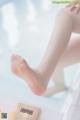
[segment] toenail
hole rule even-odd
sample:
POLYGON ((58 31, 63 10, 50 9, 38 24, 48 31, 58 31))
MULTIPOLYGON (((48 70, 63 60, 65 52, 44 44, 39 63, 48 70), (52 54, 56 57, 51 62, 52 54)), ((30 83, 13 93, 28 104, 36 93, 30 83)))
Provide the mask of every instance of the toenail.
POLYGON ((18 55, 12 55, 12 61, 16 60, 17 56, 18 55))
POLYGON ((14 57, 14 58, 18 56, 15 54, 13 54, 12 57, 14 57))

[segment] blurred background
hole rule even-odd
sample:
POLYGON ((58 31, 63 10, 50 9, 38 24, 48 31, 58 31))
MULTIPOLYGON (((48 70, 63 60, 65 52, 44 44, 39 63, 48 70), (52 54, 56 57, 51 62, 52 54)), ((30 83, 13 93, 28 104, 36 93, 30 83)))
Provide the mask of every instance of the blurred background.
MULTIPOLYGON (((10 110, 16 103, 20 102, 24 102, 40 104, 41 103, 48 107, 52 106, 55 102, 55 110, 58 101, 60 103, 57 105, 61 105, 64 99, 65 94, 59 95, 56 97, 53 96, 49 98, 40 97, 36 96, 32 93, 27 85, 23 80, 17 77, 11 73, 10 69, 10 65, 11 55, 14 53, 16 53, 20 55, 25 58, 32 67, 37 67, 37 66, 40 62, 43 56, 45 50, 49 41, 55 21, 55 17, 58 12, 61 8, 65 6, 66 5, 54 5, 50 2, 53 0, 0 0, 0 105, 3 109, 8 110, 10 110)), ((65 74, 65 82, 69 87, 74 77, 76 70, 79 66, 77 63, 76 65, 66 68, 64 72, 65 74)))

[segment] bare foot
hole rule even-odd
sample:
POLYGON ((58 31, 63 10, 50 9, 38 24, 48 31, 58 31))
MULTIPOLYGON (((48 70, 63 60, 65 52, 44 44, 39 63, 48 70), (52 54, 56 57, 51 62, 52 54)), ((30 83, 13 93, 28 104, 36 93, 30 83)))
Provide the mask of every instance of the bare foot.
POLYGON ((32 70, 29 66, 26 61, 19 56, 17 55, 13 55, 12 57, 12 61, 11 68, 13 73, 27 81, 28 84, 34 93, 38 95, 41 95, 45 92, 47 85, 45 82, 46 82, 44 76, 43 78, 43 74, 42 76, 38 71, 32 70))

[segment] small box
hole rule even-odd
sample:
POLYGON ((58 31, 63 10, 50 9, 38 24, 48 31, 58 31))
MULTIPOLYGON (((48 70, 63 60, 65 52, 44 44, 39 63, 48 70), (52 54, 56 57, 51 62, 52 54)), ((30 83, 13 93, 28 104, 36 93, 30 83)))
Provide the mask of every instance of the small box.
POLYGON ((15 120, 40 120, 38 119, 39 117, 40 109, 31 105, 19 104, 18 104, 15 117, 15 120))

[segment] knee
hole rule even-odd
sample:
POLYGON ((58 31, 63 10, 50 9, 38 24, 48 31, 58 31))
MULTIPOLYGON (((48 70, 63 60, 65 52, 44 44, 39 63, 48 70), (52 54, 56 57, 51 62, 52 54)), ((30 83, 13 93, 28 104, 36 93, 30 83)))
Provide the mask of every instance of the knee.
POLYGON ((71 13, 65 8, 64 8, 60 10, 56 17, 56 19, 60 22, 70 23, 71 24, 73 20, 73 17, 71 13))

